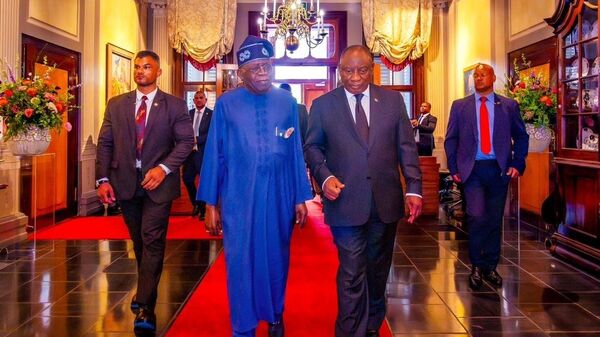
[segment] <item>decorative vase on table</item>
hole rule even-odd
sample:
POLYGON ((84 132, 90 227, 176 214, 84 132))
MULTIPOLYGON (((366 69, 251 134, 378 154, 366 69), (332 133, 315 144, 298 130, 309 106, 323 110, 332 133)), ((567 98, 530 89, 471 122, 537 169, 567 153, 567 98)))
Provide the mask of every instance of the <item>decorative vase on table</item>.
POLYGON ((41 129, 33 124, 27 127, 25 132, 16 135, 10 138, 8 142, 8 146, 11 152, 16 156, 26 156, 42 154, 46 151, 50 143, 51 139, 50 128, 41 129))
POLYGON ((526 131, 529 136, 529 152, 543 152, 548 148, 550 143, 552 139, 553 133, 551 129, 545 126, 540 126, 536 127, 535 125, 530 123, 525 123, 526 131))

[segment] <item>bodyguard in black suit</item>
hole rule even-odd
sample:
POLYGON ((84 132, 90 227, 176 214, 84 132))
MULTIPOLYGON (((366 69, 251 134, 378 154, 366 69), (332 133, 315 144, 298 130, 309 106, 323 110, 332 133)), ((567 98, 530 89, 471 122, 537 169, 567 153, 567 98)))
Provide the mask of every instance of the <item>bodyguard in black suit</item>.
POLYGON ((199 215, 200 220, 204 220, 206 206, 204 201, 196 200, 197 188, 195 180, 200 173, 204 152, 206 142, 213 111, 206 107, 207 99, 204 91, 197 91, 194 96, 195 109, 188 110, 192 121, 196 143, 192 152, 183 165, 183 180, 191 202, 194 206, 192 215, 199 215))
POLYGON ((421 211, 421 175, 414 137, 402 97, 398 92, 390 91, 369 83, 373 72, 373 59, 367 47, 357 45, 349 47, 342 53, 339 68, 343 86, 324 95, 313 102, 309 119, 309 125, 305 149, 305 156, 312 174, 323 189, 325 221, 329 225, 337 247, 340 264, 337 276, 338 300, 338 314, 335 327, 336 337, 376 336, 385 316, 385 287, 390 268, 397 222, 404 216, 403 192, 400 180, 398 166, 403 172, 407 188, 406 202, 410 212, 408 221, 412 223, 421 211))
POLYGON ((432 152, 435 147, 433 133, 435 129, 437 121, 437 118, 430 113, 431 105, 429 102, 423 102, 420 107, 420 114, 417 119, 411 121, 413 128, 419 156, 431 156, 432 152))

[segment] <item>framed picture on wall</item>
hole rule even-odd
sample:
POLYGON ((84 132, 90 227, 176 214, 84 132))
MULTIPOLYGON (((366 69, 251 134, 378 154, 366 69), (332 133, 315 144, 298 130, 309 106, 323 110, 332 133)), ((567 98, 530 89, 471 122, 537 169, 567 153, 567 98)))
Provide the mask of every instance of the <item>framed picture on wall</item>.
POLYGON ((112 97, 131 91, 132 87, 132 82, 133 60, 134 54, 131 52, 108 43, 106 55, 107 65, 106 70, 107 74, 106 81, 106 100, 108 101, 112 97))
POLYGON ((223 93, 229 90, 235 89, 238 85, 239 81, 237 74, 237 68, 238 68, 236 64, 217 64, 216 92, 217 98, 223 93))
POLYGON ((475 93, 475 88, 473 76, 474 71, 478 64, 475 64, 468 67, 464 68, 463 72, 464 86, 464 96, 467 96, 475 93))

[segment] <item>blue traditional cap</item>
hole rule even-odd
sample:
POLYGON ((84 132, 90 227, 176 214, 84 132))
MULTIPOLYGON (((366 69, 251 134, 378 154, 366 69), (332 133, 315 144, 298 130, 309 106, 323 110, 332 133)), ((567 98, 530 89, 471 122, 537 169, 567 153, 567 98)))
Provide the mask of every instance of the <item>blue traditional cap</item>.
POLYGON ((250 35, 244 40, 236 54, 239 68, 240 67, 247 63, 255 60, 264 59, 269 59, 274 56, 274 52, 272 44, 267 40, 254 36, 250 35))

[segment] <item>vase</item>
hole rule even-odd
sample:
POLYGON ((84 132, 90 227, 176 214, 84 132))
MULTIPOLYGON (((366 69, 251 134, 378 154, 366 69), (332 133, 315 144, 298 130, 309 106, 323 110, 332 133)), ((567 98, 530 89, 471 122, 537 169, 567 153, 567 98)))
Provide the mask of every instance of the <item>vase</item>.
POLYGON ((10 138, 7 145, 11 152, 16 156, 28 156, 41 154, 45 152, 49 145, 51 140, 50 129, 41 129, 37 126, 31 125, 25 131, 10 138))
POLYGON ((526 131, 529 136, 529 152, 544 152, 548 147, 552 139, 552 131, 549 127, 541 126, 537 127, 532 124, 526 123, 526 131))

